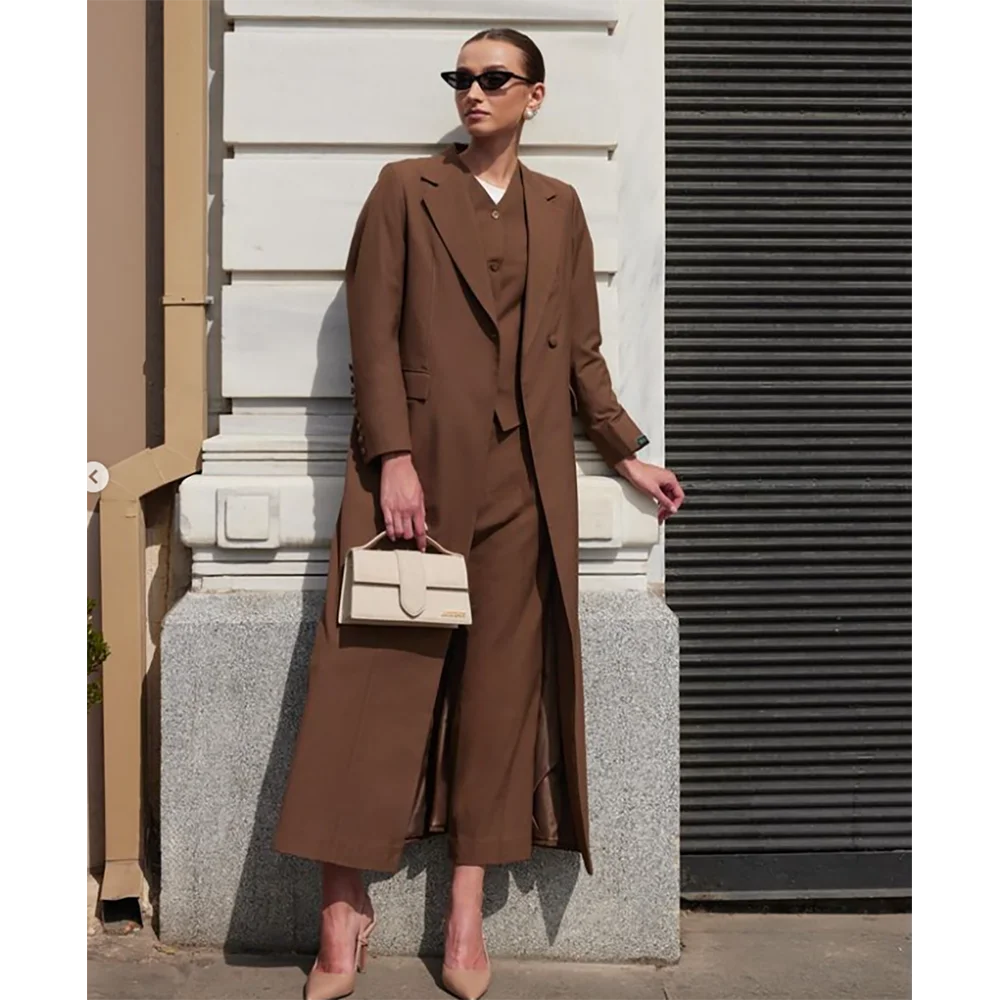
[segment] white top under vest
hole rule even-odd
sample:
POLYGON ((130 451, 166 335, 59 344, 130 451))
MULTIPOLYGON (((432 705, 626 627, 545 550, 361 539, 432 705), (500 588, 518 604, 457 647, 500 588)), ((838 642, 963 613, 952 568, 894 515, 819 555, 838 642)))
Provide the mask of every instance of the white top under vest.
POLYGON ((505 193, 506 189, 496 186, 485 181, 481 178, 477 176, 477 180, 490 196, 494 203, 499 203, 505 193))

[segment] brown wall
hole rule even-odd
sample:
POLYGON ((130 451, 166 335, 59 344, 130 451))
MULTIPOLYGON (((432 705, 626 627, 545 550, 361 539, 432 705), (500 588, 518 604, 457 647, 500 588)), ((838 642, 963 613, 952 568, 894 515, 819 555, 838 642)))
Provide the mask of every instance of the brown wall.
MULTIPOLYGON (((88 0, 88 366, 87 461, 96 460, 109 466, 162 440, 162 198, 162 4, 145 0, 88 0)), ((89 867, 103 863, 103 770, 101 710, 97 707, 88 714, 89 867)), ((88 595, 100 601, 99 544, 99 510, 92 516, 98 496, 88 493, 88 595)), ((159 531, 155 518, 149 529, 159 531)))
POLYGON ((86 458, 110 465, 162 440, 162 416, 157 396, 162 393, 162 336, 157 337, 161 313, 158 300, 162 283, 162 204, 159 179, 162 143, 160 36, 161 28, 158 4, 139 0, 89 0, 85 7, 84 86, 85 100, 84 213, 86 376, 86 458))

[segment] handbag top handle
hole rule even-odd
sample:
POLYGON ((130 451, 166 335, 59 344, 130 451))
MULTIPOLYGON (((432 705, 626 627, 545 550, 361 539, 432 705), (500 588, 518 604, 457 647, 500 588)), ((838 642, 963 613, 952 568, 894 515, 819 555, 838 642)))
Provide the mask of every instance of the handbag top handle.
MULTIPOLYGON (((430 536, 428 534, 427 539, 428 543, 436 549, 440 554, 453 556, 461 554, 448 550, 430 536)), ((366 544, 360 547, 362 549, 368 549, 373 548, 388 537, 386 530, 378 534, 366 544)))

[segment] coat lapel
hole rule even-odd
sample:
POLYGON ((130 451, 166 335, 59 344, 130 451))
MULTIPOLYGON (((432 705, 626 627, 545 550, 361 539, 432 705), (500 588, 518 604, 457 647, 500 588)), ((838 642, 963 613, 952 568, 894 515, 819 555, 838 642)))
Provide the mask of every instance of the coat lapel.
POLYGON ((498 327, 492 290, 485 255, 479 240, 473 206, 468 187, 469 174, 458 161, 454 148, 437 160, 432 162, 424 172, 424 187, 423 202, 436 229, 463 278, 494 326, 498 327))
POLYGON ((521 169, 528 234, 528 265, 523 320, 523 349, 525 354, 538 330, 545 306, 549 298, 557 268, 564 228, 557 192, 542 177, 521 164, 521 169))

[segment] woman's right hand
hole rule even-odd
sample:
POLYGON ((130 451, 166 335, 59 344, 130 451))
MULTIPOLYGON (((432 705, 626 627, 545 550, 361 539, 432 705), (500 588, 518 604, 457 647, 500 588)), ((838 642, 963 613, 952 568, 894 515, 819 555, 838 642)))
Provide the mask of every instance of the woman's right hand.
POLYGON ((409 452, 384 455, 381 462, 380 501, 387 534, 391 540, 416 539, 419 551, 425 551, 427 534, 423 490, 409 452))

